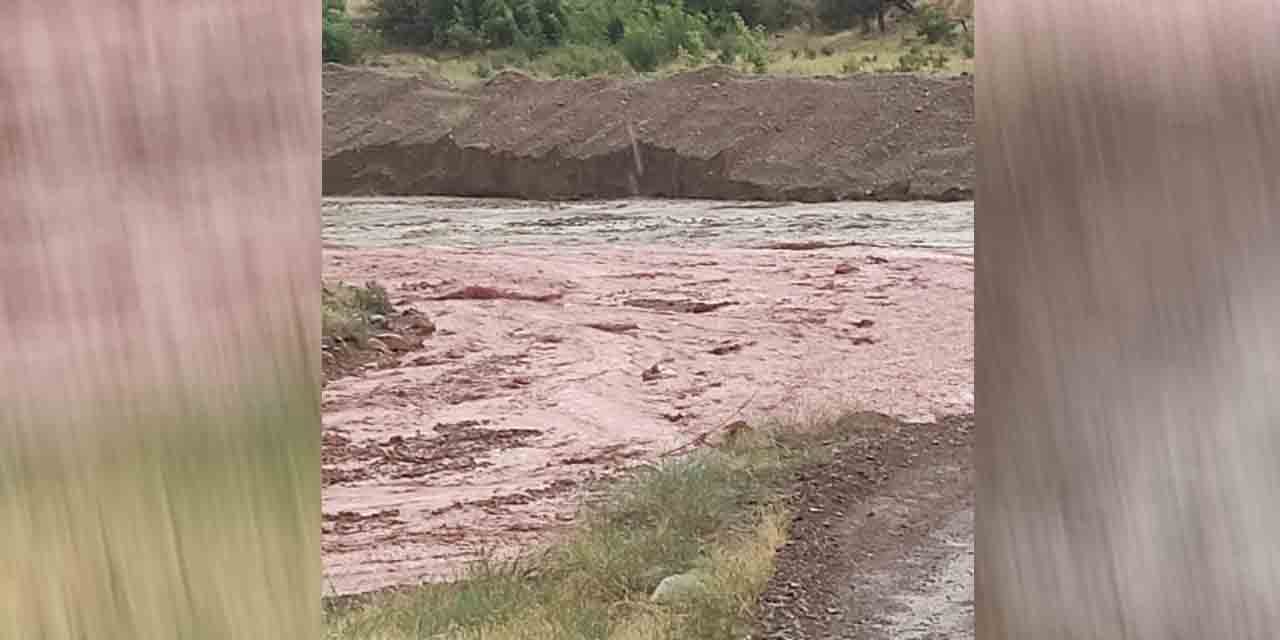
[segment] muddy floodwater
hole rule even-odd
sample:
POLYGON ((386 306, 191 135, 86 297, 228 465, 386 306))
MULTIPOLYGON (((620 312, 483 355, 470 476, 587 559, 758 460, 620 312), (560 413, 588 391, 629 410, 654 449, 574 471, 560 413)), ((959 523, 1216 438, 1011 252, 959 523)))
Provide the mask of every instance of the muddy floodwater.
POLYGON ((659 456, 730 420, 812 416, 848 409, 871 409, 918 421, 973 411, 973 203, 843 203, 822 205, 644 201, 550 204, 464 199, 328 199, 323 208, 326 280, 381 281, 398 305, 415 307, 436 322, 438 332, 394 366, 331 381, 324 390, 324 550, 327 592, 350 593, 447 576, 482 551, 514 552, 547 541, 574 517, 573 507, 588 483, 659 456))
POLYGON ((696 201, 607 201, 555 204, 449 198, 403 198, 399 199, 328 199, 324 206, 324 237, 327 242, 364 247, 443 245, 474 248, 532 245, 578 246, 603 243, 681 247, 762 247, 784 241, 864 244, 970 253, 973 246, 974 203, 882 202, 803 204, 696 201))

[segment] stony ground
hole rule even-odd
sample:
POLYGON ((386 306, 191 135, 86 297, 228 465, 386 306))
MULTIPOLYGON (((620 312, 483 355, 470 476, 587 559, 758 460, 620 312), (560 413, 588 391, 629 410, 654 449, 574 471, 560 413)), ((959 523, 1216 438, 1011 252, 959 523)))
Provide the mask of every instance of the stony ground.
POLYGON ((761 601, 759 638, 786 640, 864 639, 869 640, 961 640, 974 638, 973 567, 973 524, 974 490, 971 457, 974 428, 972 414, 923 425, 908 425, 889 420, 832 443, 832 460, 805 470, 797 479, 792 537, 777 558, 777 571, 761 601))

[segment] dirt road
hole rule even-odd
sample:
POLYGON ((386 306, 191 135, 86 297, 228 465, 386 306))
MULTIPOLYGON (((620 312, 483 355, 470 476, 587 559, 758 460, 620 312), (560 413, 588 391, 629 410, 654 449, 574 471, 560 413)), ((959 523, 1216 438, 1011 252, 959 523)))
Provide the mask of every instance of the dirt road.
POLYGON ((909 425, 888 421, 834 444, 834 461, 805 471, 799 479, 791 542, 778 554, 778 569, 761 601, 761 638, 795 640, 856 638, 862 640, 961 640, 974 638, 973 583, 974 552, 973 523, 974 490, 971 457, 974 420, 970 414, 927 425, 909 425))

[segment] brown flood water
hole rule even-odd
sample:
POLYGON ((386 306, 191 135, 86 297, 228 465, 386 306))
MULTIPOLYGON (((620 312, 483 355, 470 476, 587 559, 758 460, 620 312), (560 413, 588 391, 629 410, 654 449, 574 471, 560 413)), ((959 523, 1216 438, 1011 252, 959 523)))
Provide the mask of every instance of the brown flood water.
POLYGON ((871 409, 919 421, 973 410, 973 203, 844 203, 824 205, 633 201, 551 204, 427 198, 327 201, 324 210, 326 280, 381 281, 397 300, 430 315, 440 331, 396 367, 331 382, 324 391, 325 465, 334 479, 323 492, 326 593, 350 593, 447 576, 484 549, 508 552, 544 542, 569 521, 584 484, 655 457, 733 419, 802 416, 848 408, 871 409), (505 300, 437 300, 469 286, 490 287, 510 296, 505 300))

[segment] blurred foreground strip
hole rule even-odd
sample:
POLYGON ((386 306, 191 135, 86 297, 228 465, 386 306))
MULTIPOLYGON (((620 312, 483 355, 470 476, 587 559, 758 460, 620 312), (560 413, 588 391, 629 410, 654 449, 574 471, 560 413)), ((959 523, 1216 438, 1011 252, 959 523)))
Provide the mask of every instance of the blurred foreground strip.
POLYGON ((979 216, 977 228, 977 407, 978 413, 977 638, 1134 640, 1274 638, 1280 635, 1280 521, 1275 508, 1280 486, 1280 182, 1280 5, 1273 1, 1140 3, 997 0, 979 5, 979 216))
POLYGON ((0 49, 0 638, 124 640, 319 638, 319 404, 318 400, 319 284, 319 10, 311 0, 201 2, 12 0, 5 5, 6 34, 0 49))

